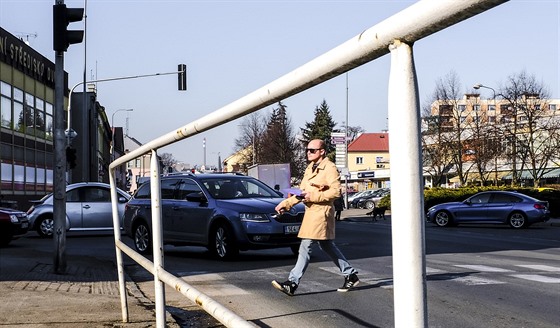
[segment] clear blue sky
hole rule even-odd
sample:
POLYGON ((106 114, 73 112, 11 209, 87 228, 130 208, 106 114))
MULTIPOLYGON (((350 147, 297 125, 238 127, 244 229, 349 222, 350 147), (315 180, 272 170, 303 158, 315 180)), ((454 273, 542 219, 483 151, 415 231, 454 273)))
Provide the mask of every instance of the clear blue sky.
MULTIPOLYGON (((95 79, 175 71, 178 63, 188 64, 188 92, 177 92, 177 77, 172 75, 159 77, 98 84, 98 101, 106 108, 109 118, 117 109, 134 108, 134 112, 120 112, 115 115, 115 126, 124 126, 127 114, 129 118, 129 135, 142 142, 147 142, 214 111, 278 78, 416 2, 391 0, 303 1, 210 1, 88 0, 87 5, 87 66, 84 65, 84 44, 71 45, 65 56, 65 70, 69 73, 70 87, 82 81, 85 67, 87 79, 95 79)), ((466 93, 474 83, 482 83, 496 89, 505 83, 507 77, 525 70, 547 86, 552 98, 560 98, 559 34, 560 24, 560 2, 556 0, 514 0, 417 42, 414 49, 421 105, 430 100, 436 81, 452 71, 456 72, 466 93)), ((368 132, 378 132, 387 128, 387 89, 389 69, 389 55, 349 72, 349 125, 362 127, 368 132)), ((37 37, 29 37, 31 46, 46 57, 54 61, 52 46, 52 7, 55 0, 0 0, 0 26, 17 36, 37 33, 37 37)), ((325 99, 329 105, 335 121, 340 124, 345 120, 346 102, 346 78, 341 76, 284 100, 296 130, 313 120, 313 110, 325 99)), ((201 140, 207 139, 206 159, 208 165, 217 165, 219 152, 223 160, 233 152, 233 140, 239 135, 242 118, 161 150, 173 154, 176 159, 191 164, 202 164, 204 154, 201 140)), ((67 7, 84 7, 84 1, 67 1, 67 7)), ((83 30, 83 23, 73 23, 70 28, 83 30)), ((483 97, 492 97, 491 90, 480 90, 483 97)))

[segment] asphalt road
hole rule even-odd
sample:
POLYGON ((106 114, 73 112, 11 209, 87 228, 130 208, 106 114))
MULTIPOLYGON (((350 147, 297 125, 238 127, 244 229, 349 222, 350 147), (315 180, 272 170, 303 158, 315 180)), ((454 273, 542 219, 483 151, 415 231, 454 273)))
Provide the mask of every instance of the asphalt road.
MULTIPOLYGON (((285 279, 296 260, 289 249, 243 252, 237 261, 224 263, 208 259, 209 253, 204 249, 192 247, 166 247, 165 265, 167 270, 181 277, 203 292, 240 315, 262 327, 394 327, 390 217, 385 221, 356 220, 339 222, 337 228, 337 243, 350 261, 360 272, 361 284, 349 293, 340 293, 335 290, 342 285, 343 279, 328 258, 317 249, 310 265, 294 297, 289 297, 273 289, 270 283, 273 279, 285 279)), ((428 223, 426 227, 428 319, 431 327, 558 327, 560 315, 560 227, 547 224, 533 225, 530 229, 514 230, 504 225, 480 225, 440 228, 428 223)), ((141 269, 131 265, 128 270, 148 295, 152 287, 151 277, 141 269)), ((189 304, 169 288, 166 296, 169 304, 177 309, 189 304)))
MULTIPOLYGON (((316 249, 309 267, 294 297, 289 297, 273 289, 270 283, 273 279, 285 280, 296 259, 288 248, 272 250, 243 252, 236 261, 222 262, 210 259, 207 249, 194 247, 165 247, 165 268, 246 319, 261 327, 394 327, 391 243, 391 219, 384 220, 353 219, 337 223, 337 243, 349 260, 359 271, 361 282, 357 288, 347 293, 336 292, 344 281, 337 269, 321 251, 316 249)), ((442 228, 426 223, 426 256, 428 319, 430 327, 557 327, 560 319, 560 227, 547 223, 533 225, 530 229, 515 230, 503 225, 477 225, 442 228)), ((115 254, 111 235, 100 234, 68 233, 67 252, 92 256, 99 260, 114 259, 115 254)), ((192 321, 192 302, 170 288, 166 288, 166 307, 187 327, 199 327, 220 326, 210 317, 199 317, 192 321)), ((147 297, 154 300, 152 276, 125 256, 126 270, 147 297)), ((38 248, 52 247, 52 241, 38 238, 30 231, 25 242, 38 248)))

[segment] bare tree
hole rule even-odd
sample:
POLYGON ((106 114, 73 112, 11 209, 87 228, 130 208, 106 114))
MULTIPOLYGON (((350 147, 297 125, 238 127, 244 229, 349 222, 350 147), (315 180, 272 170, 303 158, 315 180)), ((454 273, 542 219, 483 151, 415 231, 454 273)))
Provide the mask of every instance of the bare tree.
POLYGON ((422 116, 424 125, 422 135, 422 154, 424 172, 430 175, 433 185, 438 186, 443 185, 453 165, 452 149, 451 145, 448 141, 447 135, 449 134, 446 124, 447 120, 443 118, 438 113, 434 115, 432 112, 432 102, 424 107, 422 116))
POLYGON ((512 174, 512 185, 517 185, 521 177, 523 170, 529 171, 535 186, 538 186, 543 176, 552 170, 551 164, 558 161, 560 149, 557 142, 560 132, 560 125, 558 120, 550 110, 548 104, 549 93, 542 83, 537 81, 535 77, 523 71, 509 77, 500 94, 507 103, 500 108, 502 121, 506 135, 508 154, 511 162, 512 174))
MULTIPOLYGON (((494 122, 490 122, 490 117, 488 114, 488 109, 482 111, 482 105, 478 94, 467 95, 467 110, 465 124, 465 131, 468 136, 465 142, 465 160, 474 162, 474 168, 477 172, 482 185, 486 185, 494 171, 494 184, 497 185, 497 157, 499 156, 500 148, 499 135, 500 137, 499 126, 494 122)), ((495 115, 493 119, 495 122, 495 115)))
POLYGON ((259 163, 261 156, 258 155, 262 153, 262 136, 266 128, 266 122, 262 115, 257 112, 254 112, 244 118, 242 122, 239 126, 241 131, 240 137, 235 140, 235 150, 240 153, 242 159, 239 164, 245 164, 246 167, 259 163))
POLYGON ((163 172, 167 173, 171 172, 177 161, 173 156, 172 154, 168 153, 161 153, 163 154, 159 155, 159 160, 160 164, 162 167, 163 172))
POLYGON ((439 107, 439 111, 438 116, 443 120, 442 125, 446 133, 441 134, 442 141, 448 151, 459 178, 461 185, 465 185, 472 163, 465 160, 464 151, 465 141, 468 137, 465 121, 466 116, 463 107, 458 105, 462 96, 461 85, 456 72, 452 71, 436 83, 436 89, 434 93, 434 98, 439 107))

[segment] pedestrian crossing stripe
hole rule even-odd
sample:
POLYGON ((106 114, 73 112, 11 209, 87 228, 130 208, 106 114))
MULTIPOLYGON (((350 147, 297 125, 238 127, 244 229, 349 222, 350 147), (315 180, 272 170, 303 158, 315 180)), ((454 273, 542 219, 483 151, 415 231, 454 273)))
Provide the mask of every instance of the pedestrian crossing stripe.
POLYGON ((560 267, 555 267, 544 265, 516 265, 516 266, 530 269, 539 271, 556 272, 560 272, 560 267))
POLYGON ((510 275, 513 277, 519 278, 527 280, 545 283, 560 283, 560 278, 557 278, 540 275, 527 275, 521 274, 517 275, 510 275))
POLYGON ((436 269, 437 268, 426 267, 426 273, 428 274, 432 274, 445 272, 444 270, 436 269))
POLYGON ((455 281, 456 281, 469 285, 473 286, 474 285, 483 285, 500 284, 504 284, 507 282, 503 282, 495 280, 484 278, 473 276, 467 276, 465 277, 459 277, 450 279, 450 280, 455 281))
POLYGON ((515 272, 511 270, 494 267, 482 265, 455 265, 453 266, 458 267, 477 271, 484 272, 515 272))

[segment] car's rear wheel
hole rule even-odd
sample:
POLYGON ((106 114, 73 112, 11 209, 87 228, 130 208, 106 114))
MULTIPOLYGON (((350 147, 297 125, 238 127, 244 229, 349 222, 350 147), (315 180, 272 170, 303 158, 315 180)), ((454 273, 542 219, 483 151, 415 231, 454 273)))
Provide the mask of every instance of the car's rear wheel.
POLYGON ((441 210, 435 214, 435 216, 434 220, 435 224, 441 227, 446 227, 451 226, 452 222, 452 219, 450 213, 444 210, 441 210))
POLYGON ((137 251, 142 254, 150 254, 152 249, 152 243, 149 228, 146 223, 142 222, 135 226, 133 231, 134 241, 134 245, 137 251))
POLYGON ((513 212, 508 218, 508 224, 513 228, 517 229, 526 227, 528 225, 526 216, 523 213, 519 212, 513 212))
POLYGON ((36 230, 40 237, 44 238, 51 237, 52 237, 54 229, 54 221, 53 217, 49 216, 45 216, 41 218, 40 217, 39 221, 36 226, 36 230))
POLYGON ((218 259, 223 260, 228 260, 236 257, 239 251, 235 243, 233 235, 231 228, 227 225, 222 223, 222 224, 217 225, 213 231, 210 248, 212 252, 218 259))
POLYGON ((370 210, 374 208, 375 206, 374 202, 373 201, 369 201, 365 203, 365 208, 370 210))

